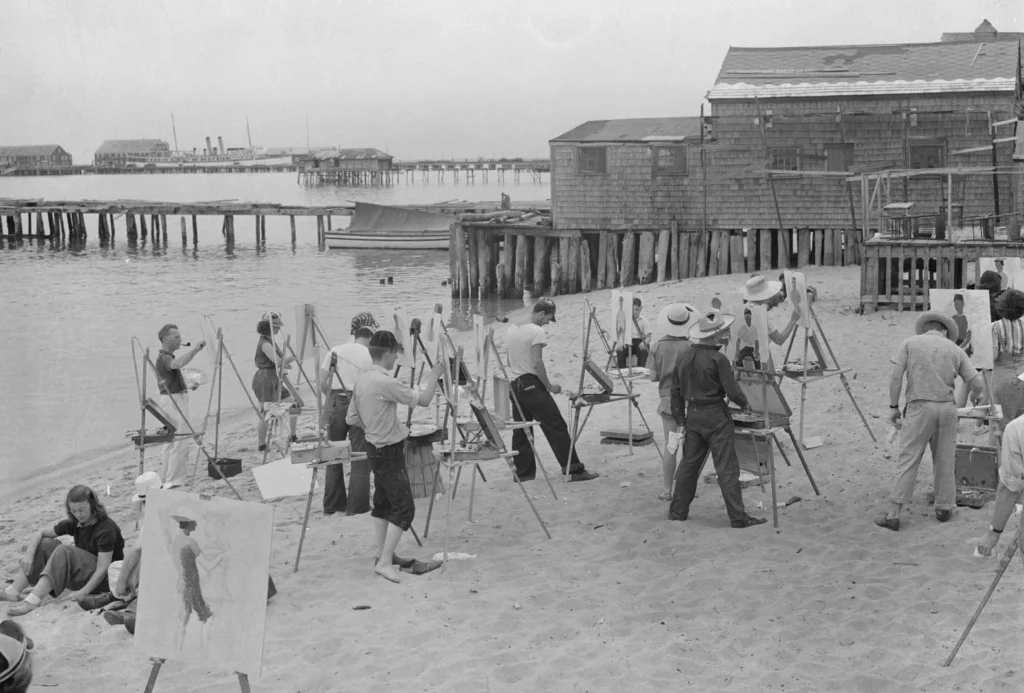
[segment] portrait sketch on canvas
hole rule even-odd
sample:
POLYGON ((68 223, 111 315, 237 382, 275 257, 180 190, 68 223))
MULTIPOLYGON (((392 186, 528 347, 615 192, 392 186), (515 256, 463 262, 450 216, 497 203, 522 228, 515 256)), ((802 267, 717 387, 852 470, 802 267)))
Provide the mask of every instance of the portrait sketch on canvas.
POLYGON ((735 307, 736 317, 732 327, 732 340, 734 349, 729 356, 736 368, 761 371, 773 369, 769 346, 769 332, 766 307, 761 305, 748 304, 735 307))
POLYGON ((473 320, 474 352, 474 365, 477 376, 481 378, 486 377, 488 360, 487 337, 491 328, 486 326, 484 316, 480 315, 474 315, 473 320))
POLYGON ((273 513, 271 506, 218 498, 201 498, 198 494, 156 490, 148 495, 143 526, 139 604, 136 645, 147 656, 200 663, 219 669, 258 675, 261 671, 273 513))
POLYGON ((394 334, 398 342, 403 348, 399 355, 396 365, 411 368, 413 365, 412 346, 411 342, 409 322, 405 309, 401 307, 394 308, 392 319, 392 326, 391 330, 394 334))
POLYGON ((929 295, 931 310, 942 312, 950 316, 956 324, 958 332, 957 344, 966 351, 971 358, 972 363, 976 368, 993 369, 993 361, 989 296, 989 292, 981 290, 931 289, 929 295))
POLYGON ((614 289, 611 293, 612 307, 611 313, 612 317, 611 322, 612 335, 614 343, 619 346, 630 344, 633 337, 633 328, 632 311, 633 293, 614 289))
POLYGON ((979 271, 982 275, 987 271, 995 271, 1000 277, 1000 290, 1011 289, 1024 290, 1024 266, 1022 266, 1021 258, 1015 257, 983 257, 978 259, 979 265, 979 271))
POLYGON ((786 292, 787 302, 794 311, 798 310, 800 314, 798 325, 807 329, 811 329, 811 321, 806 292, 806 280, 803 272, 784 271, 784 280, 786 292))

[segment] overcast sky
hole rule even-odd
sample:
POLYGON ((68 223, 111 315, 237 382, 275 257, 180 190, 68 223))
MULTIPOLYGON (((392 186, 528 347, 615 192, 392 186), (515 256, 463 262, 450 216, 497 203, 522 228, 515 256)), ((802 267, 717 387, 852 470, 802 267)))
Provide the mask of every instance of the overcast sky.
POLYGON ((5 3, 0 30, 0 144, 61 144, 84 164, 104 139, 164 138, 174 147, 170 114, 175 116, 180 149, 203 148, 203 136, 223 136, 226 146, 246 146, 245 116, 249 117, 254 145, 304 146, 307 116, 312 144, 382 148, 399 157, 548 156, 547 140, 589 119, 696 115, 729 46, 785 46, 935 42, 943 32, 970 32, 986 17, 999 31, 1024 31, 1021 0, 722 0, 697 3, 681 0, 359 0, 264 2, 245 0, 110 0, 43 0, 5 3))

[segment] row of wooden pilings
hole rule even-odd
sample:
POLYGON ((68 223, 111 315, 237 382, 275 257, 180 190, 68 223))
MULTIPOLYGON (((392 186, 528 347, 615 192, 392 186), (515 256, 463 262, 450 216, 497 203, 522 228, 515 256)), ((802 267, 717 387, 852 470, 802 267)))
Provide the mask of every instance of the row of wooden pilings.
POLYGON ((462 222, 451 226, 449 250, 451 288, 453 297, 476 297, 521 298, 526 291, 533 295, 555 295, 724 274, 740 274, 808 266, 842 266, 859 263, 860 231, 844 229, 713 229, 705 233, 680 230, 674 223, 670 229, 653 230, 595 231, 560 230, 526 225, 482 225, 462 222))
MULTIPOLYGON (((32 238, 55 245, 65 245, 73 247, 84 245, 88 238, 85 212, 77 211, 57 212, 53 211, 31 213, 3 214, 4 223, 0 228, 0 236, 5 225, 7 237, 12 240, 32 238)), ((151 214, 149 224, 144 213, 123 213, 127 243, 146 242, 151 234, 153 245, 168 244, 168 223, 166 214, 151 214)), ((104 212, 97 213, 96 231, 101 246, 107 246, 115 240, 117 214, 104 212)), ((225 214, 221 228, 222 235, 229 248, 235 244, 235 214, 225 214)), ((326 233, 332 229, 332 215, 317 215, 317 232, 318 244, 323 248, 326 243, 326 233)), ((255 214, 255 238, 257 246, 266 246, 266 215, 255 214)), ((188 227, 186 215, 181 215, 180 222, 182 248, 188 246, 188 227)), ((191 216, 192 246, 199 247, 197 214, 191 216)), ((292 245, 297 237, 295 215, 289 215, 292 245)))

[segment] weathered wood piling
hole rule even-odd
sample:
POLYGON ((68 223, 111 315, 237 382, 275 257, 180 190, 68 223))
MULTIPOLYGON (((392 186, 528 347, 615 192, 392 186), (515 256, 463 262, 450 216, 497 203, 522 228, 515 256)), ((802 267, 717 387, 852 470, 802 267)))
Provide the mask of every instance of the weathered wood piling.
POLYGON ((495 224, 486 219, 463 219, 451 227, 449 253, 452 296, 487 298, 518 298, 524 295, 561 294, 725 274, 746 274, 809 266, 842 266, 859 263, 860 232, 843 229, 716 229, 704 233, 678 227, 674 222, 668 229, 631 229, 592 231, 561 230, 526 224, 495 224))

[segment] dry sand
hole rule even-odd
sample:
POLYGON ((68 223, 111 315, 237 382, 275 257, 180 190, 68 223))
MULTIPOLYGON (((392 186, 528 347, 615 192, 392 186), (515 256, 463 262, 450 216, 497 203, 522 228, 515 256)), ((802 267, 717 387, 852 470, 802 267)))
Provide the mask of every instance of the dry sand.
MULTIPOLYGON (((269 603, 263 676, 252 678, 253 691, 612 691, 631 690, 904 692, 1024 690, 1021 637, 1024 570, 1015 560, 951 669, 940 666, 992 580, 996 561, 971 558, 973 544, 987 526, 990 510, 958 509, 954 522, 939 525, 924 497, 931 487, 930 461, 926 455, 915 499, 898 534, 872 525, 893 482, 893 448, 871 442, 837 378, 809 387, 806 434, 821 436, 825 445, 806 454, 823 495, 816 497, 799 467, 779 467, 780 501, 798 494, 804 500, 780 511, 781 532, 766 526, 730 530, 718 486, 702 484, 687 523, 667 522, 655 449, 598 445, 598 430, 625 423, 625 405, 598 406, 579 449, 587 467, 603 474, 597 481, 565 485, 556 480, 557 502, 541 479, 526 484, 554 538, 548 542, 501 462, 484 463, 488 483, 477 483, 473 523, 466 522, 469 497, 464 484, 452 505, 450 551, 476 555, 429 574, 392 585, 372 575, 373 533, 370 517, 323 517, 317 492, 299 573, 292 572, 305 498, 276 500, 271 572, 281 593, 269 603)), ((38 645, 35 688, 84 692, 141 691, 150 667, 125 630, 67 603, 48 604, 21 619, 38 645)), ((912 329, 914 313, 856 315, 859 269, 809 270, 808 282, 819 289, 818 314, 842 364, 853 369, 851 385, 879 440, 885 441, 890 353, 912 329)), ((130 502, 138 457, 128 445, 122 453, 9 490, 3 496, 1 567, 9 577, 30 532, 61 518, 63 492, 75 482, 98 488, 131 542, 136 534, 130 502)), ((549 327, 548 368, 556 381, 574 389, 579 376, 584 296, 559 297, 559 321, 549 327)), ((246 473, 231 480, 247 500, 261 502, 249 468, 259 462, 252 412, 227 423, 220 453, 244 458, 246 473)), ((169 661, 160 676, 157 691, 237 691, 234 675, 169 661)), ((737 287, 741 277, 718 277, 642 287, 646 315, 652 320, 665 303, 737 287)), ((436 514, 422 550, 407 536, 399 552, 422 558, 441 550, 445 516, 436 514)), ((642 407, 660 439, 655 384, 642 383, 642 407)), ((749 512, 770 517, 770 495, 752 487, 743 494, 749 512)), ((198 490, 229 496, 227 488, 202 474, 198 490)), ((589 294, 607 322, 608 293, 589 294)), ((799 406, 799 388, 790 383, 783 387, 794 410, 799 406)), ((415 527, 422 531, 428 499, 420 499, 415 527)), ((546 443, 540 445, 549 473, 558 471, 546 443)))

